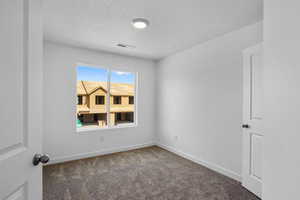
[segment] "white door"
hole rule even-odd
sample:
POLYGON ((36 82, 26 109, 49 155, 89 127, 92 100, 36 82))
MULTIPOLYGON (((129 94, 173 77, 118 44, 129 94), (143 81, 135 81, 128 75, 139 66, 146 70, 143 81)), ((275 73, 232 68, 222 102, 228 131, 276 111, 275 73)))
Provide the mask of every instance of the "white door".
POLYGON ((42 27, 40 13, 42 3, 38 0, 0 0, 0 200, 42 200, 42 170, 40 165, 36 166, 32 165, 32 160, 35 153, 41 153, 41 141, 42 133, 41 128, 42 120, 41 110, 42 102, 41 98, 42 76, 42 27))
POLYGON ((262 49, 261 44, 247 49, 243 53, 243 58, 244 62, 243 67, 243 162, 242 185, 250 191, 257 195, 257 196, 261 197, 262 187, 262 150, 263 136, 262 123, 263 119, 262 114, 263 87, 262 78, 263 69, 262 60, 262 49))

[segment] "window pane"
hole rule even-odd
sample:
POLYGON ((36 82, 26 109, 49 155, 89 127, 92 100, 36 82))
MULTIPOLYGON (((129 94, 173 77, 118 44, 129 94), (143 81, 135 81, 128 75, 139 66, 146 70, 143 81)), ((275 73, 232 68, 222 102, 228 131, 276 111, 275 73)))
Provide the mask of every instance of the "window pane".
POLYGON ((95 96, 96 105, 104 105, 105 103, 105 96, 97 96, 99 95, 95 96))
POLYGON ((134 96, 129 96, 129 104, 134 104, 134 96))
POLYGON ((120 96, 113 96, 113 104, 122 104, 122 97, 120 96))
POLYGON ((136 78, 134 73, 126 72, 112 71, 111 74, 110 87, 111 101, 110 118, 110 122, 111 126, 116 126, 124 124, 129 124, 134 122, 134 116, 135 108, 134 104, 135 88, 135 78, 136 78))
POLYGON ((82 100, 83 102, 83 96, 81 95, 76 96, 78 97, 77 102, 78 105, 82 105, 83 104, 82 100))
POLYGON ((107 89, 108 73, 106 69, 90 67, 86 66, 77 66, 77 94, 78 98, 77 113, 77 129, 83 129, 93 127, 98 128, 107 127, 107 114, 108 110, 107 109, 108 105, 105 104, 106 100, 108 97, 107 89))

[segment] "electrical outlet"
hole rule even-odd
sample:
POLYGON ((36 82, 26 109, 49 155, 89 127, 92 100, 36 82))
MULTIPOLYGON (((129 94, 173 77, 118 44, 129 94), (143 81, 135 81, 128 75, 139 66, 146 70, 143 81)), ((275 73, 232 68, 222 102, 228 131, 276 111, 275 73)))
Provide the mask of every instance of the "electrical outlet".
POLYGON ((100 136, 100 141, 101 143, 104 142, 104 136, 100 136))

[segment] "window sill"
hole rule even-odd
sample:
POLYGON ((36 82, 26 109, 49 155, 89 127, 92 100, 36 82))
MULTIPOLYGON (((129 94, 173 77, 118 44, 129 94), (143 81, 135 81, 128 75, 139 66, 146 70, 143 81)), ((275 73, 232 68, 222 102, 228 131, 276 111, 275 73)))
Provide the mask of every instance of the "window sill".
POLYGON ((97 127, 84 127, 76 128, 76 132, 79 133, 93 132, 100 131, 111 130, 118 129, 129 128, 133 128, 137 127, 137 124, 135 123, 131 123, 133 124, 124 124, 116 126, 110 127, 99 128, 97 127))

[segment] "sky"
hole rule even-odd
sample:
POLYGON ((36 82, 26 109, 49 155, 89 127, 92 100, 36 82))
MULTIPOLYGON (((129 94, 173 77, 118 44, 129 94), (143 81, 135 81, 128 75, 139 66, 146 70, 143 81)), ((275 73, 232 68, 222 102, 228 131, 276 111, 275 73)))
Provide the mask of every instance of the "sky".
MULTIPOLYGON (((93 67, 89 67, 81 65, 77 67, 77 80, 90 81, 97 81, 106 82, 108 79, 108 70, 106 69, 93 67)), ((116 83, 123 83, 134 84, 134 78, 135 78, 133 73, 125 72, 111 71, 111 82, 116 83)))

